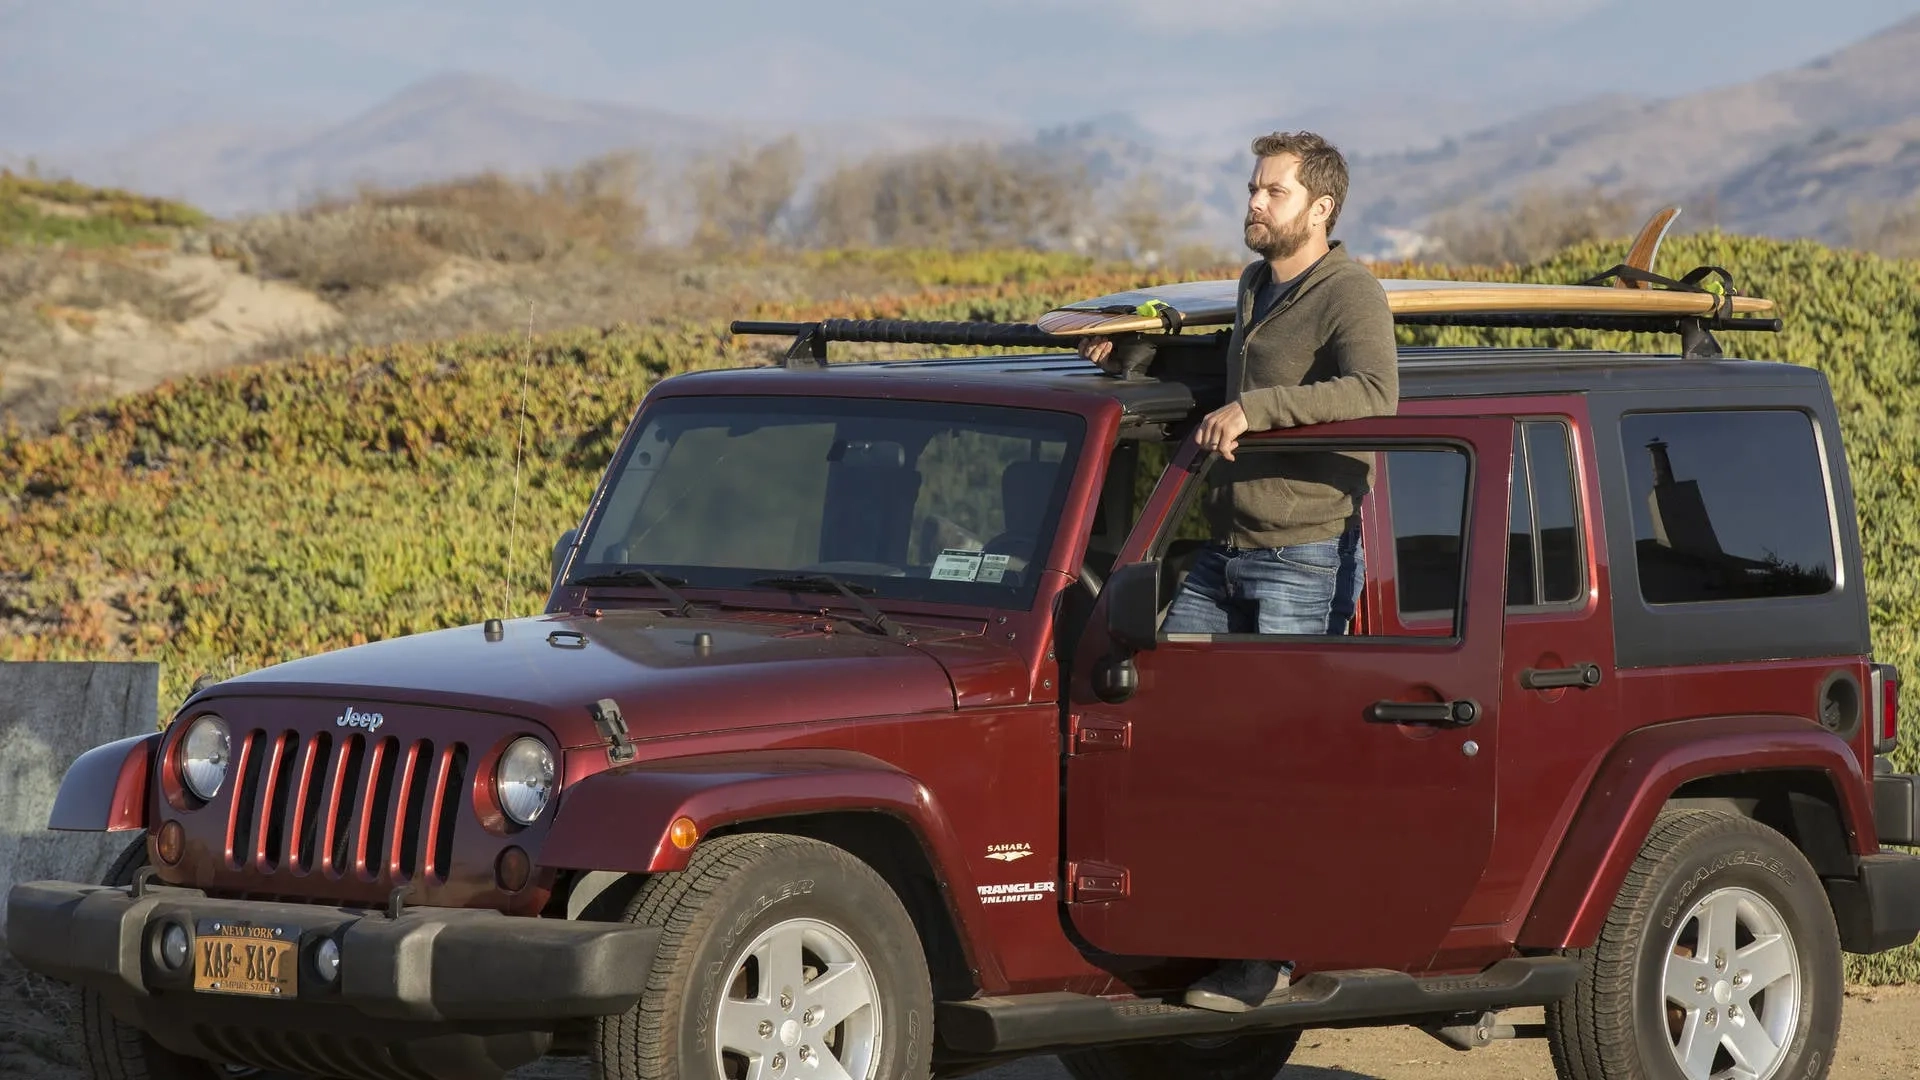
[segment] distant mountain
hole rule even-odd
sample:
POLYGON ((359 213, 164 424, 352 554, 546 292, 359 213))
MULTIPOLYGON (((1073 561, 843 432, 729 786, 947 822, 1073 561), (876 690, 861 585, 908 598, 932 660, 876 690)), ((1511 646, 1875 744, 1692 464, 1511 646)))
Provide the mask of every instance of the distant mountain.
MULTIPOLYGON (((1410 151, 1351 154, 1352 186, 1340 233, 1362 254, 1384 254, 1416 244, 1436 213, 1463 206, 1498 207, 1524 192, 1604 188, 1633 193, 1647 203, 1680 201, 1689 211, 1681 226, 1706 222, 1760 234, 1842 238, 1852 208, 1920 194, 1920 19, 1915 17, 1817 61, 1746 83, 1657 100, 1647 89, 1597 95, 1452 137, 1440 137, 1457 126, 1432 120, 1442 100, 1395 104, 1363 91, 1335 110, 1314 110, 1310 125, 1339 131, 1399 132, 1410 151), (1383 112, 1395 112, 1401 126, 1360 123, 1383 112)), ((365 183, 400 185, 494 169, 526 175, 618 150, 640 149, 651 164, 656 219, 669 237, 687 225, 684 167, 700 156, 792 135, 800 139, 806 171, 800 190, 837 165, 870 154, 960 141, 1010 145, 1083 163, 1100 188, 1087 195, 1095 214, 1150 177, 1178 217, 1185 206, 1192 238, 1228 247, 1237 239, 1249 163, 1243 141, 1167 143, 1130 113, 1118 112, 1040 131, 947 117, 920 117, 791 127, 749 120, 709 118, 631 105, 557 98, 488 75, 450 74, 428 79, 343 122, 279 129, 206 128, 171 132, 110 151, 43 160, 40 164, 87 179, 187 199, 221 215, 280 208, 365 183)))
POLYGON ((1575 190, 1596 187, 1643 193, 1650 205, 1654 200, 1711 205, 1722 227, 1780 235, 1838 236, 1849 203, 1918 195, 1914 118, 1920 117, 1920 19, 1915 17, 1812 63, 1744 83, 1657 101, 1612 96, 1539 113, 1419 151, 1357 158, 1353 163, 1355 197, 1343 225, 1363 248, 1394 228, 1416 228, 1433 213, 1461 205, 1497 205, 1528 189, 1575 190))
POLYGON ((179 130, 102 152, 73 156, 46 163, 79 176, 186 199, 220 215, 286 208, 320 195, 345 192, 360 184, 403 185, 493 170, 522 175, 566 167, 603 153, 642 150, 661 181, 676 174, 698 155, 796 134, 812 167, 825 168, 846 157, 948 141, 1005 141, 1025 134, 1005 126, 944 118, 873 121, 798 130, 734 120, 704 118, 630 105, 564 99, 535 92, 496 77, 450 73, 428 79, 343 122, 289 131, 234 128, 179 130))

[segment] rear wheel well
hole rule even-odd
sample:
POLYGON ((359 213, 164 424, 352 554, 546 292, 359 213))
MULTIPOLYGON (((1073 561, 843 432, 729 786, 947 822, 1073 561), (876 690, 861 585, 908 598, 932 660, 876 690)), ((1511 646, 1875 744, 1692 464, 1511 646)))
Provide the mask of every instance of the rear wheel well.
POLYGON ((1837 791, 1831 778, 1819 770, 1780 770, 1721 775, 1696 779, 1680 786, 1667 801, 1668 807, 1719 810, 1752 819, 1784 835, 1806 858, 1820 877, 1853 877, 1858 873, 1837 791))
POLYGON ((912 920, 925 950, 935 1000, 965 1000, 977 991, 976 973, 970 966, 945 897, 944 888, 916 832, 906 822, 885 813, 864 811, 813 814, 741 822, 718 827, 702 839, 736 833, 775 833, 807 837, 841 848, 873 868, 899 898, 912 920))

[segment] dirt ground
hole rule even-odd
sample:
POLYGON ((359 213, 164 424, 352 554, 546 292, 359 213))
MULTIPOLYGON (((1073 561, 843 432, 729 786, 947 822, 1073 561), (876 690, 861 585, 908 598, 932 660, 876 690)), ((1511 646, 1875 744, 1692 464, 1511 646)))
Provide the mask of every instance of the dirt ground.
MULTIPOLYGON (((1551 1080, 1553 1074, 1544 1040, 1512 1041, 1469 1053, 1456 1052, 1421 1032, 1406 1027, 1363 1031, 1316 1031, 1305 1034, 1293 1064, 1280 1074, 1280 1080, 1551 1080)), ((84 1080, 85 1076, 70 1027, 71 1009, 63 995, 0 959, 0 1076, 42 1080, 84 1080)), ((1850 988, 1845 1006, 1842 1036, 1831 1080, 1883 1080, 1920 1074, 1920 987, 1850 988)), ((977 1080, 1066 1080, 1068 1073, 1053 1058, 1032 1058, 974 1074, 977 1080)), ((512 1080, 591 1080, 592 1069, 578 1059, 551 1059, 515 1071, 512 1080)), ((1513 1023, 1537 1023, 1538 1009, 1510 1013, 1513 1023)))

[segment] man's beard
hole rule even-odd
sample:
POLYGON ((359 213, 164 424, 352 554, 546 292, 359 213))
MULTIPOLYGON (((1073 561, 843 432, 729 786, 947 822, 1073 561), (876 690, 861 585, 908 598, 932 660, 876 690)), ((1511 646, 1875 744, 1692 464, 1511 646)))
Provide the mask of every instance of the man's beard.
POLYGON ((1270 225, 1248 214, 1243 231, 1244 241, 1251 250, 1269 259, 1289 257, 1301 249, 1310 237, 1307 219, 1310 207, 1283 226, 1270 225))

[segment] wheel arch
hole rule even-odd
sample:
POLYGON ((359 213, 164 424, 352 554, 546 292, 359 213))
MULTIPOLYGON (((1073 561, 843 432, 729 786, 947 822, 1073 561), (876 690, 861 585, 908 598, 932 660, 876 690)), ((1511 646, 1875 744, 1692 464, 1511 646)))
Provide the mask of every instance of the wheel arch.
POLYGON ((1747 817, 1782 833, 1807 859, 1822 878, 1852 876, 1856 865, 1847 830, 1841 798, 1831 774, 1814 768, 1785 768, 1758 772, 1720 773, 1684 782, 1666 801, 1667 807, 1712 809, 1747 817))
POLYGON ((1728 810, 1778 828, 1804 853, 1822 878, 1856 876, 1859 858, 1878 851, 1859 761, 1846 741, 1801 717, 1762 715, 1682 720, 1635 729, 1619 742, 1596 773, 1522 924, 1516 944, 1529 951, 1580 948, 1593 944, 1623 880, 1663 809, 1676 805, 1728 810))
POLYGON ((673 822, 684 816, 695 823, 701 844, 721 836, 759 832, 806 837, 841 848, 874 869, 900 899, 921 938, 938 997, 966 998, 980 986, 983 966, 998 964, 952 898, 972 895, 972 884, 946 818, 925 785, 881 760, 846 751, 782 752, 770 754, 731 754, 640 764, 591 776, 566 795, 537 860, 543 865, 575 872, 566 905, 568 918, 612 918, 648 875, 684 871, 693 851, 676 847, 668 834, 673 822), (621 821, 617 842, 604 825, 621 821))

